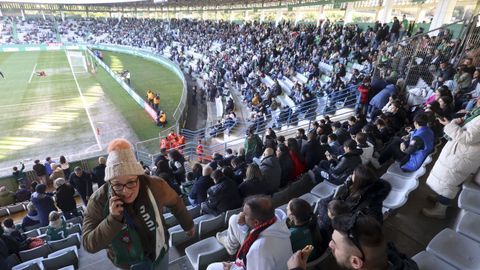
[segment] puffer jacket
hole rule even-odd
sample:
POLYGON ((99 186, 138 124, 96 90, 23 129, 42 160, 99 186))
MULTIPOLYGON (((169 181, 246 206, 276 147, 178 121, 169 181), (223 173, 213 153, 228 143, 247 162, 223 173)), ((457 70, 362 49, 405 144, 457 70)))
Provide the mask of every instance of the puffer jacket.
POLYGON ((221 182, 209 188, 207 192, 207 200, 202 205, 202 211, 208 214, 218 215, 225 211, 234 209, 238 208, 242 206, 242 199, 240 196, 239 191, 236 184, 230 178, 224 177, 221 182))

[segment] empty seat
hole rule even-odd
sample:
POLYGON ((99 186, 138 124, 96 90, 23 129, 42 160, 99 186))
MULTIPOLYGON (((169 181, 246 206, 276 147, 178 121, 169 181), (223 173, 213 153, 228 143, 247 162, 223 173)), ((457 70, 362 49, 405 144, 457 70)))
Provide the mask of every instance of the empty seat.
POLYGON ((70 266, 63 267, 57 270, 75 270, 75 267, 72 265, 68 265, 70 266))
POLYGON ((424 251, 422 251, 411 258, 417 263, 419 269, 422 270, 455 270, 457 269, 443 261, 434 255, 428 252, 424 251))
POLYGON ((320 198, 321 199, 328 197, 334 193, 337 186, 333 184, 326 181, 323 181, 314 187, 311 191, 312 194, 320 198))
POLYGON ((466 270, 478 270, 480 265, 480 257, 477 255, 480 254, 480 243, 466 237, 448 228, 447 228, 436 235, 429 243, 426 250, 451 265, 459 269, 466 270))
POLYGON ((69 234, 73 234, 77 233, 81 235, 82 233, 82 228, 81 224, 76 224, 71 227, 67 228, 67 230, 69 234))
POLYGON ((0 211, 0 217, 7 216, 9 215, 8 209, 6 208, 1 208, 0 211))
POLYGON ((419 181, 415 178, 408 178, 401 176, 393 174, 387 172, 380 178, 390 183, 390 184, 393 190, 394 189, 408 194, 410 192, 414 190, 418 187, 419 183, 419 181))
POLYGON ((480 193, 480 185, 472 181, 468 181, 464 183, 462 187, 464 191, 465 190, 472 191, 472 192, 476 192, 480 193))
POLYGON ((478 242, 480 242, 480 232, 479 228, 480 222, 480 215, 473 213, 474 212, 465 211, 461 216, 459 221, 456 227, 456 231, 465 236, 474 240, 478 242))
POLYGON ((7 266, 11 268, 12 267, 20 263, 21 263, 21 261, 19 257, 15 254, 12 254, 8 256, 5 260, 5 261, 7 264, 7 266))
POLYGON ((216 231, 221 230, 225 225, 225 214, 223 213, 215 217, 213 217, 209 219, 199 221, 199 226, 198 231, 199 237, 200 239, 204 238, 209 234, 216 231))
POLYGON ((24 207, 24 205, 20 203, 21 204, 18 204, 10 206, 7 208, 9 213, 12 214, 24 211, 27 210, 24 207))
POLYGON ((383 202, 383 206, 390 209, 395 209, 399 208, 405 204, 407 200, 407 198, 403 192, 400 192, 396 190, 392 189, 389 193, 387 197, 383 202))
POLYGON ((199 217, 201 214, 201 209, 200 205, 196 205, 198 206, 187 206, 187 211, 192 217, 193 218, 199 217))
POLYGON ((82 224, 83 222, 83 218, 81 216, 77 216, 77 217, 72 218, 68 220, 66 220, 66 223, 77 224, 82 224))
POLYGON ((80 248, 80 235, 77 233, 69 235, 67 238, 60 240, 56 241, 52 241, 48 242, 48 244, 53 253, 54 252, 60 250, 61 250, 68 247, 75 246, 78 248, 80 248))
POLYGON ((186 232, 182 229, 180 225, 177 225, 170 228, 168 230, 170 234, 170 246, 176 246, 185 243, 191 239, 192 239, 198 236, 198 230, 199 226, 198 225, 201 221, 210 219, 215 217, 212 215, 203 215, 193 219, 193 220, 195 228, 196 234, 192 236, 191 237, 187 236, 186 232))
POLYGON ((38 230, 39 229, 34 229, 29 231, 28 231, 24 233, 27 237, 36 237, 40 235, 40 234, 38 230))
POLYGON ((45 270, 56 270, 60 268, 65 267, 72 265, 74 265, 76 269, 77 267, 78 269, 78 251, 77 251, 75 246, 60 250, 49 255, 48 258, 43 260, 42 263, 44 267, 45 270))
POLYGON ((321 198, 320 198, 316 196, 311 193, 307 193, 303 195, 299 197, 299 198, 304 200, 308 202, 313 208, 316 204, 321 198))
POLYGON ((17 265, 13 267, 12 266, 12 270, 43 270, 43 266, 40 262, 44 259, 42 258, 35 258, 37 259, 30 260, 17 265))
POLYGON ((459 207, 464 210, 473 212, 477 214, 480 214, 480 196, 478 196, 478 193, 472 191, 466 190, 462 190, 459 197, 458 202, 459 207))
POLYGON ((18 252, 20 257, 23 262, 26 262, 33 259, 44 257, 46 257, 50 252, 51 251, 48 245, 45 245, 31 249, 18 252))
POLYGON ((48 229, 48 226, 46 226, 38 228, 39 235, 40 234, 45 234, 48 229))
POLYGON ((38 235, 38 231, 36 229, 40 228, 41 226, 39 222, 38 224, 30 226, 26 226, 25 229, 26 232, 34 230, 37 232, 38 235))
POLYGON ((165 222, 165 226, 169 227, 167 228, 174 226, 178 224, 178 222, 174 215, 171 213, 165 213, 163 215, 165 222))
POLYGON ((413 178, 417 179, 424 175, 426 171, 426 169, 423 165, 417 170, 413 172, 404 172, 400 167, 400 163, 396 162, 395 162, 388 168, 387 172, 393 174, 401 176, 408 178, 413 178))
POLYGON ((187 256, 183 256, 181 257, 176 259, 170 262, 169 263, 168 269, 171 270, 194 270, 194 269, 189 260, 187 256))
POLYGON ((226 259, 228 255, 224 247, 219 243, 215 237, 209 237, 193 244, 186 248, 185 247, 185 252, 189 260, 193 266, 195 270, 205 269, 210 263, 222 261, 226 259))

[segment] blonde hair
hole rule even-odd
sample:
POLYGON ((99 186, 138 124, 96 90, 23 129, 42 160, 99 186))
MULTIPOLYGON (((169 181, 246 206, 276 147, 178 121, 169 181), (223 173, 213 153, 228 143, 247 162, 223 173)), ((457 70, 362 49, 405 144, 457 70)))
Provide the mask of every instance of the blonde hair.
POLYGON ((51 211, 49 215, 49 221, 53 222, 59 220, 60 218, 60 213, 56 211, 51 211))
POLYGON ((259 167, 258 166, 258 165, 251 163, 253 164, 249 164, 246 171, 246 175, 245 180, 251 180, 256 179, 263 180, 263 176, 259 167))

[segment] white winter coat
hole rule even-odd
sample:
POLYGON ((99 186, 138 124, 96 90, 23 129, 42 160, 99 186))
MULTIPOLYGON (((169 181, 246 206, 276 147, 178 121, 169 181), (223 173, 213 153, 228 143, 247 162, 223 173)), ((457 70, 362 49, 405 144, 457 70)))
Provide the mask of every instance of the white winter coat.
POLYGON ((462 127, 453 123, 447 124, 444 128, 444 133, 453 139, 446 143, 427 180, 427 184, 438 194, 451 199, 455 198, 460 188, 459 187, 466 179, 471 174, 476 173, 480 165, 480 115, 462 127))

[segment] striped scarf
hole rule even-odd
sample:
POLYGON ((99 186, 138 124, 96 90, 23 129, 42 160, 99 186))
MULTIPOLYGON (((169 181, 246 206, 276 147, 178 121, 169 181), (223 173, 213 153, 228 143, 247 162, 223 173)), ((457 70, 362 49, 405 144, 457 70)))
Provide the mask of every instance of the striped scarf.
POLYGON ((253 244, 258 238, 260 233, 270 226, 276 222, 277 218, 274 216, 273 218, 264 222, 260 224, 250 231, 248 235, 244 241, 237 254, 236 258, 241 260, 242 264, 244 265, 240 265, 236 264, 239 266, 243 266, 244 269, 246 269, 247 261, 247 255, 249 251, 249 250, 253 244))

